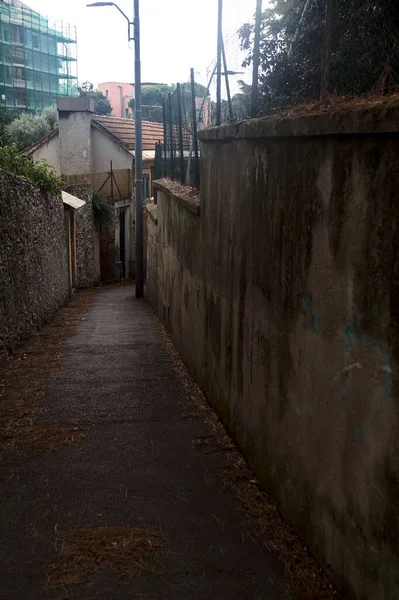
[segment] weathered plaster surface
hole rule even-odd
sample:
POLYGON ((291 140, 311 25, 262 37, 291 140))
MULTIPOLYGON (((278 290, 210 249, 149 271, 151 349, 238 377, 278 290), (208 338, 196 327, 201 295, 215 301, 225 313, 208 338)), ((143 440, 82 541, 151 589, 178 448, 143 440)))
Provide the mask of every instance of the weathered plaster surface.
POLYGON ((110 172, 110 161, 113 161, 113 170, 120 170, 122 169, 131 170, 133 163, 133 157, 128 150, 117 144, 104 133, 92 126, 91 135, 92 135, 93 153, 93 169, 94 173, 110 172))
POLYGON ((244 452, 255 471, 284 514, 301 535, 340 588, 359 599, 394 600, 399 596, 399 423, 398 419, 399 311, 399 181, 398 104, 388 104, 343 117, 328 128, 328 118, 320 116, 319 130, 312 118, 307 126, 303 119, 257 125, 257 121, 201 133, 201 212, 199 217, 180 203, 169 184, 160 183, 155 217, 148 220, 148 268, 147 295, 173 335, 183 358, 244 452))
POLYGON ((91 123, 92 117, 91 112, 59 112, 59 130, 60 152, 60 168, 62 176, 81 175, 86 175, 89 179, 93 171, 93 148, 91 130, 91 123))
POLYGON ((60 147, 59 132, 52 137, 44 144, 40 146, 33 152, 32 157, 36 163, 41 160, 44 160, 54 168, 57 174, 57 175, 61 176, 60 155, 60 147))

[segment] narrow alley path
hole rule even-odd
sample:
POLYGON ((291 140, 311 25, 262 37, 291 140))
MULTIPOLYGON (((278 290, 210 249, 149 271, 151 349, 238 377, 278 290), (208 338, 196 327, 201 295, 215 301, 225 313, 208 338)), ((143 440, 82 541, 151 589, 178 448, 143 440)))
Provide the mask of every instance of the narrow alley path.
POLYGON ((145 301, 135 301, 133 286, 109 287, 92 294, 84 305, 74 311, 74 304, 44 330, 43 339, 25 347, 4 369, 2 420, 5 430, 1 463, 1 597, 6 600, 127 599, 257 599, 278 600, 288 597, 283 589, 283 568, 255 539, 248 520, 234 495, 223 483, 224 453, 207 444, 209 429, 178 376, 156 320, 145 301), (58 338, 63 327, 71 327, 72 336, 61 344, 58 338), (30 372, 27 363, 39 355, 43 363, 32 363, 30 372))

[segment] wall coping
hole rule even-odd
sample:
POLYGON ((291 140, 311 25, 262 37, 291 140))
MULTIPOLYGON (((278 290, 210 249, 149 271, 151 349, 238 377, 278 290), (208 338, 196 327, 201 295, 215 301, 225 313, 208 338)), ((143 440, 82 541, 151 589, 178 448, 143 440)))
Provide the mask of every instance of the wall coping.
POLYGON ((157 205, 153 202, 147 202, 145 206, 145 209, 147 212, 152 221, 157 225, 158 225, 157 211, 157 205))
POLYGON ((199 191, 167 179, 161 179, 154 181, 155 188, 164 193, 174 200, 185 209, 196 216, 200 217, 200 195, 199 191))
POLYGON ((259 138, 330 136, 394 135, 399 133, 399 94, 378 101, 360 100, 337 104, 335 110, 333 105, 327 108, 320 105, 315 106, 311 114, 295 114, 294 109, 265 117, 210 128, 198 132, 199 139, 203 142, 238 139, 259 138))

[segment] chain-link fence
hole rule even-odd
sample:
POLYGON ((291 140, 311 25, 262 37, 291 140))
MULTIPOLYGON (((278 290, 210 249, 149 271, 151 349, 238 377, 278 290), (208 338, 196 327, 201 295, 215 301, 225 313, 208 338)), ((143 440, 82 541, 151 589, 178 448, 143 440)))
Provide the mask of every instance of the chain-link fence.
POLYGON ((315 101, 380 96, 399 91, 399 0, 309 0, 274 0, 268 3, 264 0, 250 0, 253 16, 234 31, 225 31, 223 25, 227 11, 231 8, 228 0, 217 0, 223 9, 220 21, 217 56, 208 68, 210 98, 212 98, 209 123, 215 125, 269 114, 274 111, 315 101))
MULTIPOLYGON (((216 97, 217 109, 213 120, 215 124, 268 114, 273 111, 313 101, 335 98, 340 99, 380 96, 399 91, 399 2, 395 0, 311 0, 274 0, 271 4, 261 0, 252 0, 254 13, 252 21, 243 23, 236 38, 236 47, 240 46, 243 53, 242 69, 252 71, 252 86, 241 82, 241 89, 229 98, 227 87, 224 97, 216 97)), ((222 80, 237 56, 237 50, 224 50, 223 32, 221 32, 218 66, 215 76, 215 83, 219 72, 222 80)))
POLYGON ((203 119, 204 111, 199 110, 198 105, 201 98, 197 96, 193 70, 192 69, 190 83, 177 84, 176 90, 165 99, 162 105, 164 133, 164 142, 162 146, 158 145, 156 151, 159 173, 160 175, 181 183, 185 185, 199 189, 200 183, 199 154, 197 134, 198 125, 197 118, 200 111, 203 119))
MULTIPOLYGON (((157 147, 157 174, 199 189, 199 154, 197 138, 198 129, 266 115, 278 110, 299 106, 303 110, 321 100, 325 103, 363 97, 379 97, 399 90, 399 0, 289 0, 275 0, 266 4, 265 0, 249 0, 253 5, 253 18, 233 30, 223 31, 220 9, 217 42, 217 55, 205 72, 192 72, 190 82, 179 85, 164 101, 162 107, 147 107, 158 111, 156 118, 164 122, 164 145, 157 147)), ((218 0, 219 9, 227 4, 229 0, 218 0)))

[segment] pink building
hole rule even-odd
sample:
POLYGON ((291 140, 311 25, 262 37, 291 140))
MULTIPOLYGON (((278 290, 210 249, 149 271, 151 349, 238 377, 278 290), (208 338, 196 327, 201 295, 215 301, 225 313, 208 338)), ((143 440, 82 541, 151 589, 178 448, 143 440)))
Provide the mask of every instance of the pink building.
MULTIPOLYGON (((121 82, 106 82, 98 84, 98 90, 104 94, 108 99, 112 108, 112 116, 123 118, 129 118, 132 114, 132 112, 128 105, 130 100, 135 97, 134 90, 135 86, 131 83, 121 82)), ((142 87, 157 85, 157 83, 147 82, 142 83, 142 87)))

